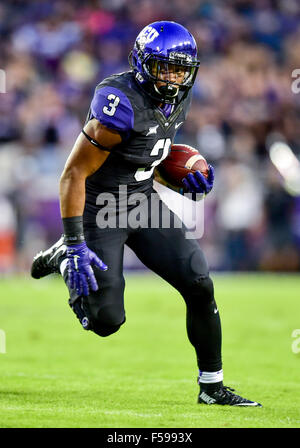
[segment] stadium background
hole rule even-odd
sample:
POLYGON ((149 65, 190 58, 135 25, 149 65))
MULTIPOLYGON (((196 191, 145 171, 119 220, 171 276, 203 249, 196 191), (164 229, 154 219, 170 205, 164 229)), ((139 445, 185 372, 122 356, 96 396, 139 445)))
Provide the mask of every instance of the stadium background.
MULTIPOLYGON (((178 134, 176 140, 196 147, 216 167, 216 182, 214 190, 205 201, 205 233, 200 242, 212 269, 218 271, 300 271, 300 197, 285 190, 282 178, 269 159, 268 143, 280 134, 299 157, 300 151, 300 95, 292 92, 292 71, 300 67, 300 6, 298 0, 236 0, 222 1, 176 0, 165 2, 158 0, 114 0, 92 1, 37 0, 0 2, 0 68, 6 73, 6 93, 0 93, 0 273, 28 272, 33 253, 55 242, 61 232, 58 199, 58 181, 65 161, 85 119, 95 85, 107 75, 128 69, 127 56, 139 31, 150 22, 163 19, 178 21, 189 29, 196 38, 201 64, 194 90, 194 101, 187 121, 178 134)), ((127 251, 125 261, 126 268, 141 268, 140 263, 127 251)))

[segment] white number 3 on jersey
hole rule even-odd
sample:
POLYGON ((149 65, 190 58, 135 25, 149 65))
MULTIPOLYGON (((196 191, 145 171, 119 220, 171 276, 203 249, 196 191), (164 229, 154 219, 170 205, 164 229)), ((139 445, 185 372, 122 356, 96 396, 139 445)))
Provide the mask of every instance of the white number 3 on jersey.
POLYGON ((171 140, 172 139, 169 138, 165 139, 159 139, 156 143, 151 151, 150 156, 158 156, 160 150, 163 150, 160 158, 152 162, 151 167, 147 169, 148 168, 140 168, 136 171, 134 176, 137 182, 138 181, 143 181, 148 179, 151 177, 156 166, 160 164, 168 155, 169 149, 171 145, 171 140))
POLYGON ((108 115, 111 116, 115 115, 116 109, 120 101, 120 98, 117 96, 113 94, 109 94, 107 97, 108 100, 111 101, 108 106, 109 107, 105 106, 103 108, 103 112, 108 115))

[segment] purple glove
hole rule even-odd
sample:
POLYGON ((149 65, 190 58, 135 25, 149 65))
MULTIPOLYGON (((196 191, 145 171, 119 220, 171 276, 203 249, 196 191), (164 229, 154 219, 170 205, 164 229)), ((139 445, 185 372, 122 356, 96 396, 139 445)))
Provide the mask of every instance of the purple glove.
POLYGON ((104 271, 108 268, 98 257, 93 251, 88 248, 85 242, 75 245, 67 246, 67 254, 68 262, 67 266, 68 270, 68 281, 70 289, 76 289, 77 294, 80 295, 88 296, 89 292, 89 285, 93 291, 98 291, 98 286, 92 267, 93 265, 104 271))
POLYGON ((182 181, 184 185, 186 191, 190 193, 203 193, 206 195, 210 192, 213 186, 214 180, 214 169, 211 165, 207 165, 209 166, 209 173, 207 179, 200 171, 196 171, 195 174, 189 173, 182 181))

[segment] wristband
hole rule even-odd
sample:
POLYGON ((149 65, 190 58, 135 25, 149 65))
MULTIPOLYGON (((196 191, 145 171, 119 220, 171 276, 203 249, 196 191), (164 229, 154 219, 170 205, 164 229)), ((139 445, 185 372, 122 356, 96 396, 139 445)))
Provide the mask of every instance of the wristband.
POLYGON ((67 245, 73 245, 78 244, 84 241, 85 240, 84 236, 83 227, 83 220, 82 216, 77 216, 73 217, 63 218, 62 219, 64 231, 64 243, 67 245))

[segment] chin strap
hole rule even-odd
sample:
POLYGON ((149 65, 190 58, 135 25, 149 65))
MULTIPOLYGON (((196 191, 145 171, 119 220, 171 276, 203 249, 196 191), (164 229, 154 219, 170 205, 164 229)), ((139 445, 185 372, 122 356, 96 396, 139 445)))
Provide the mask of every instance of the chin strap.
POLYGON ((162 86, 159 88, 154 84, 154 88, 156 92, 160 95, 164 97, 168 97, 171 99, 176 98, 179 92, 179 87, 172 86, 168 85, 162 86), (171 92, 172 91, 175 93, 171 94, 171 92))

